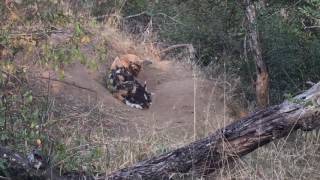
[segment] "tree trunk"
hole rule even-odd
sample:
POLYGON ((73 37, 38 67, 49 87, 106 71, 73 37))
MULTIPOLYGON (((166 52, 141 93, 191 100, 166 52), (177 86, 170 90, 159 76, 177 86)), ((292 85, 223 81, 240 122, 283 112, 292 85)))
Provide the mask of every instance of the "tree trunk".
POLYGON ((257 13, 255 5, 253 1, 251 0, 243 0, 243 5, 245 9, 245 13, 247 20, 247 28, 246 26, 247 31, 250 50, 256 65, 256 76, 257 74, 255 86, 256 84, 256 94, 257 102, 259 107, 264 108, 268 106, 269 102, 269 75, 267 67, 262 57, 262 53, 261 46, 259 40, 259 35, 257 27, 257 13))
MULTIPOLYGON (((101 179, 116 180, 129 179, 136 180, 143 179, 147 180, 158 179, 169 179, 174 176, 183 174, 190 173, 200 176, 209 174, 224 166, 225 164, 234 162, 241 157, 272 141, 286 136, 298 129, 308 131, 320 127, 320 82, 307 91, 295 97, 280 104, 256 112, 245 118, 238 120, 222 129, 207 137, 180 148, 141 162, 127 168, 121 169, 108 175, 102 174, 95 176, 86 176, 87 179, 101 179)), ((14 156, 16 165, 18 160, 22 162, 18 164, 20 169, 31 169, 26 164, 26 160, 19 155, 16 155, 5 150, 0 145, 0 158, 11 161, 14 156)), ((60 178, 55 174, 55 179, 77 179, 85 177, 80 173, 69 176, 64 176, 60 178)), ((38 171, 38 173, 43 173, 43 171, 38 171)))

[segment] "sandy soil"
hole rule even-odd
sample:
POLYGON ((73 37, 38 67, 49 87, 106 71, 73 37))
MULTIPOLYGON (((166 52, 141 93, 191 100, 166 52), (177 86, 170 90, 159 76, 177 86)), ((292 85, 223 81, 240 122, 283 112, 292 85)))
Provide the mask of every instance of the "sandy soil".
MULTIPOLYGON (((144 110, 133 109, 123 104, 116 99, 108 92, 103 83, 104 70, 97 72, 90 71, 83 65, 79 63, 75 63, 66 68, 64 81, 71 84, 66 84, 59 81, 50 81, 50 90, 52 98, 55 98, 57 111, 65 115, 70 113, 70 107, 77 109, 88 109, 99 106, 99 110, 107 112, 108 115, 112 114, 112 116, 106 116, 105 121, 108 128, 114 129, 114 136, 130 137, 153 133, 163 133, 173 139, 187 139, 192 136, 201 137, 213 130, 222 127, 225 122, 230 120, 226 114, 226 109, 223 102, 223 95, 220 88, 217 87, 213 81, 202 79, 194 75, 191 66, 177 62, 167 61, 154 61, 153 64, 149 65, 143 69, 138 78, 142 82, 147 80, 148 90, 154 93, 152 105, 150 109, 144 110), (82 89, 74 86, 80 86, 91 90, 82 89)), ((91 129, 99 128, 94 125, 95 118, 88 118, 86 122, 92 126, 91 129)), ((49 77, 49 72, 44 70, 41 74, 42 77, 49 77)), ((57 78, 52 71, 50 78, 55 79, 57 78)), ((43 83, 48 83, 48 80, 44 80, 43 83)))
MULTIPOLYGON (((84 133, 89 133, 95 131, 103 126, 111 131, 113 136, 118 137, 137 137, 154 133, 159 133, 164 134, 171 139, 190 139, 190 137, 202 137, 215 130, 222 127, 231 120, 228 115, 228 109, 225 105, 223 91, 218 86, 216 81, 210 81, 200 77, 188 64, 175 61, 161 60, 156 57, 152 64, 145 67, 139 75, 138 80, 142 82, 147 80, 148 90, 154 93, 152 107, 147 110, 143 110, 133 109, 120 102, 111 95, 105 87, 103 79, 112 61, 112 57, 134 51, 139 55, 145 51, 144 46, 135 46, 123 37, 109 30, 100 30, 94 34, 101 34, 101 36, 95 36, 92 40, 92 44, 85 45, 81 50, 86 54, 88 60, 93 59, 97 53, 93 47, 108 38, 107 47, 109 56, 106 62, 100 64, 98 70, 91 70, 79 62, 75 62, 65 67, 65 78, 61 81, 56 72, 47 69, 45 70, 38 68, 31 70, 34 76, 43 77, 45 78, 30 78, 35 91, 47 95, 48 93, 53 102, 51 106, 53 119, 64 119, 63 124, 69 127, 78 127, 84 133), (81 117, 81 125, 79 125, 80 119, 81 117)), ((51 44, 61 44, 69 38, 70 34, 66 34, 59 34, 59 37, 51 37, 51 44)))

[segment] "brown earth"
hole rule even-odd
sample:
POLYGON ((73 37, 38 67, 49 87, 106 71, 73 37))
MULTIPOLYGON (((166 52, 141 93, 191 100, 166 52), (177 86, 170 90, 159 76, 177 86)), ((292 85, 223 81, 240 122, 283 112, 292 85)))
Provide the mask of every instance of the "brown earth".
MULTIPOLYGON (((93 28, 91 42, 80 47, 81 53, 85 54, 86 62, 81 64, 79 59, 74 59, 70 65, 63 65, 64 78, 61 78, 60 70, 55 71, 50 61, 47 66, 37 65, 42 60, 40 56, 43 50, 35 48, 33 52, 28 54, 24 52, 16 54, 14 62, 29 68, 29 84, 35 96, 44 97, 46 113, 41 123, 46 135, 51 141, 44 140, 44 144, 53 143, 63 145, 66 149, 68 158, 80 161, 76 166, 81 165, 92 168, 95 172, 105 171, 109 172, 126 166, 149 157, 178 147, 207 135, 224 126, 232 120, 229 115, 230 111, 226 104, 228 93, 224 92, 223 87, 226 83, 219 79, 211 80, 205 79, 197 68, 176 58, 169 60, 160 58, 158 50, 145 44, 138 44, 117 32, 109 29, 97 29, 93 28), (141 82, 147 81, 148 90, 153 93, 151 107, 146 110, 133 109, 114 98, 105 87, 103 79, 115 57, 126 53, 133 53, 145 59, 151 60, 152 64, 145 66, 137 78, 141 82), (95 152, 97 146, 103 155, 98 159, 91 159, 91 152, 95 152), (89 63, 96 63, 97 68, 88 68, 89 63), (108 50, 103 52, 99 54, 99 50, 108 50)), ((46 42, 54 49, 66 49, 70 47, 65 45, 71 43, 72 31, 66 30, 66 34, 52 35, 46 42)), ((61 164, 66 163, 58 159, 61 164)))
MULTIPOLYGON (((104 86, 103 81, 104 72, 94 72, 89 70, 83 65, 79 63, 74 63, 65 69, 65 79, 58 82, 55 73, 51 72, 50 81, 51 89, 50 88, 51 95, 56 101, 56 109, 60 109, 60 114, 70 114, 70 109, 65 106, 74 106, 75 109, 90 108, 98 106, 100 111, 105 111, 112 114, 113 117, 107 117, 104 121, 108 123, 108 128, 116 129, 116 136, 138 136, 142 134, 159 133, 164 133, 174 139, 187 139, 196 134, 197 137, 205 135, 214 129, 222 127, 225 122, 230 120, 226 114, 226 109, 223 102, 223 95, 222 91, 214 82, 194 76, 191 66, 177 62, 169 61, 154 61, 153 64, 149 65, 143 69, 139 76, 139 81, 146 81, 148 86, 148 90, 153 93, 153 102, 151 108, 146 110, 133 109, 121 103, 110 94, 104 86), (69 84, 62 83, 67 81, 69 84)), ((86 122, 91 124, 91 129, 100 128, 95 126, 89 121, 95 121, 95 118, 88 118, 86 122)), ((43 71, 40 76, 43 77, 49 77, 48 71, 43 71)), ((49 79, 44 79, 42 83, 48 83, 49 79)))
MULTIPOLYGON (((49 106, 50 112, 46 126, 50 126, 51 135, 61 137, 67 146, 80 135, 89 141, 92 136, 101 136, 100 131, 106 132, 103 138, 128 138, 140 139, 145 136, 158 135, 164 136, 169 143, 182 144, 191 140, 202 137, 215 130, 222 127, 232 119, 228 116, 229 109, 225 106, 223 88, 218 84, 222 80, 208 80, 202 77, 199 72, 189 64, 174 60, 163 60, 157 55, 156 50, 143 45, 135 44, 117 32, 102 28, 97 30, 92 30, 96 36, 91 37, 91 42, 82 46, 81 51, 85 54, 88 61, 97 60, 97 47, 108 49, 106 61, 98 63, 98 70, 92 70, 78 61, 72 63, 64 67, 64 79, 60 79, 58 73, 49 68, 45 69, 30 65, 30 83, 35 93, 40 95, 49 96, 50 102, 49 106), (111 95, 105 87, 103 79, 112 62, 115 57, 127 53, 133 53, 139 56, 152 61, 153 63, 145 67, 139 75, 138 80, 142 82, 147 81, 148 90, 154 93, 151 109, 143 110, 133 109, 120 102, 111 95)), ((54 46, 67 43, 71 36, 71 31, 51 37, 48 42, 54 46)), ((30 63, 22 54, 15 57, 30 63)))

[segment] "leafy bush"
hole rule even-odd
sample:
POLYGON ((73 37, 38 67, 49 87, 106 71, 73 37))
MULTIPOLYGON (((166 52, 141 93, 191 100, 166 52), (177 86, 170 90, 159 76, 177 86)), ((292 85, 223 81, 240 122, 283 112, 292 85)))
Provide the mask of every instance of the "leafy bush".
MULTIPOLYGON (((0 140, 1 144, 12 145, 20 145, 31 146, 35 144, 36 139, 44 138, 41 133, 41 129, 40 124, 44 122, 42 122, 44 114, 43 115, 44 110, 41 105, 41 98, 34 98, 32 91, 27 87, 24 70, 10 63, 6 62, 0 64, 0 98, 1 96, 0 105, 0 127, 1 131, 0 136, 0 140)), ((27 151, 30 150, 26 147, 22 148, 17 148, 21 150, 23 149, 27 151)))
MULTIPOLYGON (((259 21, 259 28, 261 31, 261 40, 263 52, 263 56, 269 68, 271 79, 271 86, 272 102, 278 102, 284 99, 284 94, 294 94, 307 88, 306 83, 307 81, 318 82, 320 79, 319 70, 320 72, 320 43, 319 34, 315 33, 303 28, 301 21, 306 21, 307 17, 302 14, 296 9, 288 10, 288 17, 284 17, 279 13, 276 14, 270 17, 271 11, 276 11, 279 9, 272 9, 267 12, 262 12, 259 21)), ((299 7, 298 10, 302 8, 299 7)))
MULTIPOLYGON (((242 90, 246 92, 247 97, 250 101, 254 101, 254 90, 255 66, 252 57, 248 56, 248 60, 244 55, 244 50, 243 42, 245 33, 243 27, 245 18, 240 5, 232 1, 221 1, 217 0, 213 1, 206 0, 196 1, 171 1, 167 0, 154 2, 145 4, 145 1, 139 0, 129 2, 125 13, 127 15, 137 13, 145 10, 152 19, 157 31, 162 39, 168 43, 172 44, 177 43, 191 43, 197 48, 197 63, 204 66, 210 65, 211 66, 225 67, 229 75, 234 74, 240 76, 242 85, 242 90)), ((320 29, 305 29, 305 26, 319 25, 320 19, 319 11, 320 5, 319 1, 312 0, 297 3, 290 1, 271 1, 265 4, 257 4, 259 16, 258 24, 263 52, 263 58, 266 62, 271 75, 271 103, 278 103, 284 99, 284 94, 294 94, 306 88, 306 81, 318 82, 320 78, 317 72, 320 70, 319 61, 320 46, 319 37, 320 29)), ((221 68, 218 73, 222 71, 221 68)))

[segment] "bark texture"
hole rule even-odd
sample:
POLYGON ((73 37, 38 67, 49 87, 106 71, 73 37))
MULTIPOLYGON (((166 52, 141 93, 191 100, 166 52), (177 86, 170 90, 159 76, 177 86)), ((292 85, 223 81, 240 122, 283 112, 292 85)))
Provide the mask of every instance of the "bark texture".
MULTIPOLYGON (((138 163, 134 165, 114 172, 108 175, 102 174, 95 176, 86 176, 80 173, 62 176, 52 173, 48 170, 41 170, 36 173, 47 174, 48 178, 54 174, 55 179, 100 179, 117 180, 128 179, 137 180, 141 179, 150 180, 162 179, 167 180, 182 174, 191 173, 198 176, 209 174, 224 166, 227 163, 232 163, 241 157, 270 142, 288 135, 292 132, 298 129, 309 131, 314 129, 320 127, 320 82, 307 91, 291 99, 286 101, 279 105, 273 106, 256 112, 231 124, 207 137, 194 142, 185 146, 169 152, 138 163)), ((12 162, 12 158, 20 162, 17 167, 21 169, 25 169, 25 172, 30 172, 30 168, 27 164, 25 158, 0 146, 0 158, 12 162)))
POLYGON ((253 0, 243 0, 243 4, 247 21, 247 26, 246 26, 249 44, 250 50, 256 65, 256 76, 257 74, 256 81, 256 96, 258 105, 263 108, 267 107, 269 103, 269 75, 267 67, 262 57, 262 54, 261 45, 259 41, 259 35, 257 25, 257 11, 254 3, 253 0))

